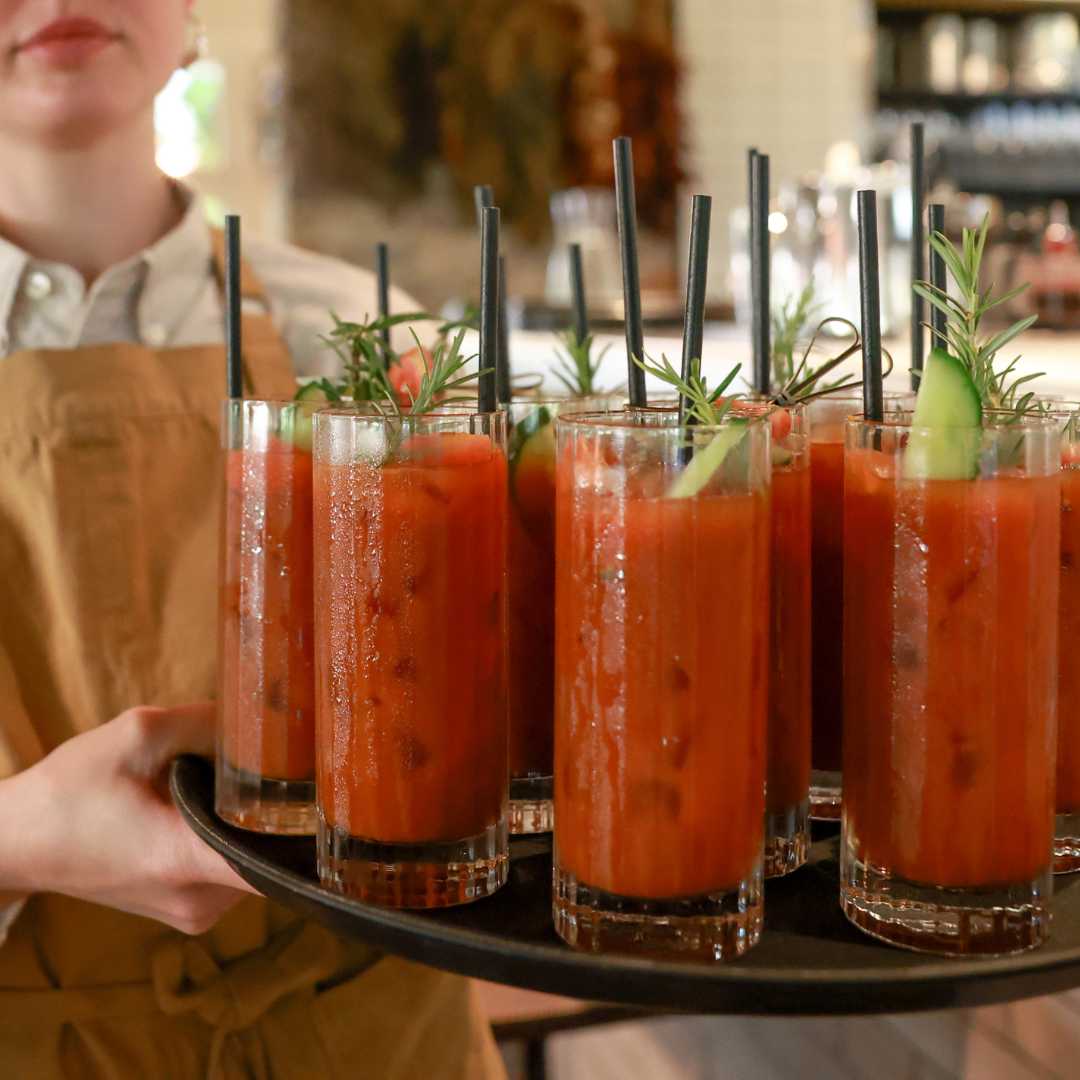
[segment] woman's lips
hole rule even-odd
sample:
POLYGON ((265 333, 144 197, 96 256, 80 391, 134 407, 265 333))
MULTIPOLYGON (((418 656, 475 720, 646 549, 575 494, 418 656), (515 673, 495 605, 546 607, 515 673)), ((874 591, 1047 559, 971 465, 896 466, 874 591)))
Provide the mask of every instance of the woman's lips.
POLYGON ((95 20, 81 17, 72 17, 57 20, 45 26, 16 47, 17 52, 28 54, 60 67, 77 66, 90 58, 116 40, 116 35, 95 20))

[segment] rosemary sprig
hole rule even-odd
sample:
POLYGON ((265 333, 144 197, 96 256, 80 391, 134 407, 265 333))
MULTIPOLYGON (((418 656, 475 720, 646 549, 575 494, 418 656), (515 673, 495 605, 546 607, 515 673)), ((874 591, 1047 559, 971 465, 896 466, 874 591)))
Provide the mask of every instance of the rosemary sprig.
POLYGON ((931 235, 930 244, 943 259, 956 288, 958 297, 925 281, 913 283, 915 292, 946 316, 945 334, 950 353, 962 362, 972 378, 985 408, 1013 412, 1017 418, 1040 409, 1033 392, 1022 388, 1045 373, 1014 376, 1019 355, 1003 367, 995 367, 998 352, 1035 323, 1038 317, 1033 314, 990 336, 980 333, 981 320, 986 313, 1016 297, 1028 287, 1026 283, 995 297, 992 285, 985 290, 980 290, 980 273, 989 227, 989 214, 977 229, 963 229, 961 245, 957 248, 939 231, 931 235))
MULTIPOLYGON (((431 352, 430 362, 421 375, 418 391, 414 396, 412 388, 406 385, 406 391, 410 399, 409 407, 403 409, 393 389, 388 386, 384 394, 385 405, 400 418, 420 416, 431 411, 438 406, 473 400, 470 395, 454 394, 490 369, 462 374, 462 370, 477 354, 464 354, 462 346, 467 329, 461 328, 452 339, 439 341, 431 352)), ((422 348, 414 332, 413 336, 418 348, 422 348)))
POLYGON ((687 401, 687 415, 691 421, 707 426, 719 425, 740 394, 725 395, 741 368, 741 364, 736 364, 714 389, 710 390, 706 378, 702 375, 700 358, 691 361, 689 378, 685 380, 662 353, 659 364, 647 357, 644 361, 634 356, 634 363, 644 371, 671 386, 687 401))
POLYGON ((399 359, 397 353, 382 339, 382 331, 406 323, 428 320, 431 316, 421 313, 406 313, 366 320, 361 323, 342 320, 332 311, 333 329, 321 339, 336 353, 342 363, 342 374, 339 389, 340 396, 357 401, 380 400, 391 387, 386 372, 399 359))
MULTIPOLYGON (((852 390, 862 386, 859 377, 846 376, 830 381, 822 382, 823 378, 861 349, 862 343, 859 329, 849 320, 839 316, 832 316, 820 321, 805 347, 799 363, 787 378, 774 388, 773 400, 777 405, 788 406, 808 401, 834 392, 852 390), (853 341, 839 353, 817 364, 811 364, 810 358, 819 336, 826 327, 834 323, 842 324, 853 335, 853 341)), ((887 351, 883 350, 888 364, 883 374, 886 378, 892 372, 893 362, 887 351)))
MULTIPOLYGON (((459 330, 479 331, 480 309, 473 304, 466 304, 463 312, 460 318, 447 320, 441 323, 436 332, 437 337, 442 340, 447 340, 452 332, 459 330)), ((425 316, 425 318, 432 318, 432 316, 425 316)))
POLYGON ((1080 410, 1076 410, 1071 413, 1063 431, 1062 438, 1063 444, 1070 444, 1076 442, 1080 437, 1080 410))
POLYGON ((594 361, 592 357, 593 335, 588 335, 580 341, 575 330, 571 328, 557 336, 559 343, 556 347, 557 366, 553 373, 573 397, 588 397, 598 392, 594 382, 603 359, 610 346, 605 346, 594 361))
MULTIPOLYGON (((795 356, 799 341, 805 338, 807 328, 820 306, 814 299, 814 287, 812 281, 795 297, 788 297, 772 316, 773 340, 773 386, 774 400, 778 405, 788 406, 834 392, 859 388, 861 379, 845 376, 826 382, 821 380, 861 348, 860 331, 850 320, 837 316, 824 318, 817 323, 804 348, 800 360, 796 363, 795 356), (824 329, 832 324, 843 325, 854 340, 838 354, 815 364, 809 360, 824 329)), ((889 356, 887 375, 892 369, 892 360, 889 356)))
POLYGON ((794 355, 798 341, 802 339, 812 314, 821 306, 814 300, 814 284, 810 281, 797 296, 789 296, 771 315, 773 348, 772 367, 775 382, 782 386, 790 381, 796 370, 794 355))

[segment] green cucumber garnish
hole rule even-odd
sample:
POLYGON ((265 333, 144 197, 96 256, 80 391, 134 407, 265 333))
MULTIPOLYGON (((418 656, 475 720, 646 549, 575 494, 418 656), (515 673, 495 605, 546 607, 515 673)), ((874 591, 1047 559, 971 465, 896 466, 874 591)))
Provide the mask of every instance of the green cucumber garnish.
POLYGON ((958 359, 941 349, 933 349, 925 363, 911 423, 912 428, 904 454, 903 471, 907 479, 970 479, 978 474, 980 440, 971 434, 981 426, 982 408, 979 392, 967 369, 958 359))
POLYGON ((295 401, 323 402, 324 403, 340 401, 342 396, 339 391, 326 377, 299 385, 294 397, 295 401))
POLYGON ((535 456, 551 461, 554 453, 554 430, 551 411, 545 406, 539 406, 527 414, 512 427, 508 443, 508 459, 511 471, 515 469, 520 461, 527 461, 535 456))
POLYGON ((729 452, 740 443, 747 430, 747 420, 732 420, 713 437, 705 446, 695 449, 693 457, 668 490, 666 498, 690 498, 702 491, 716 472, 723 464, 729 452))
POLYGON ((313 415, 318 407, 318 400, 313 398, 295 402, 283 412, 280 433, 281 440, 291 442, 293 446, 302 451, 311 452, 313 445, 313 415))

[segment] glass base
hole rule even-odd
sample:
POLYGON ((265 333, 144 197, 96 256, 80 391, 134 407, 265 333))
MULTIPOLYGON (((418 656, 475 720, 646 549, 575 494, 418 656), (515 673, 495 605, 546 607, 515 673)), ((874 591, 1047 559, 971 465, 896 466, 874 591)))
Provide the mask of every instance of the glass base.
POLYGON ((732 890, 679 899, 649 900, 616 895, 590 887, 556 864, 553 870, 553 916, 556 933, 570 946, 584 951, 668 955, 678 959, 729 960, 743 955, 760 940, 763 918, 763 886, 760 868, 732 890))
POLYGON ((766 878, 782 877, 798 869, 807 861, 809 842, 809 827, 808 800, 804 799, 800 804, 783 811, 766 812, 764 872, 766 878))
POLYGON ((1055 874, 1064 874, 1080 870, 1080 810, 1068 813, 1058 813, 1055 818, 1054 855, 1053 869, 1055 874))
POLYGON ((1030 881, 1009 885, 964 888, 942 887, 910 882, 858 861, 852 854, 842 856, 840 899, 842 911, 856 927, 875 938, 909 950, 951 956, 1003 956, 1036 948, 1047 939, 1050 926, 1049 902, 1052 886, 1050 870, 1030 881))
POLYGON ((554 819, 552 795, 553 781, 552 776, 529 776, 510 779, 510 833, 515 835, 543 833, 552 831, 554 819))
POLYGON ((437 841, 421 844, 384 843, 351 836, 343 829, 329 827, 319 813, 316 837, 317 864, 320 882, 327 889, 371 903, 396 908, 439 908, 469 903, 495 893, 507 880, 509 867, 507 823, 505 818, 474 836, 454 841, 437 841))
POLYGON ((283 835, 312 835, 316 832, 315 780, 283 780, 264 777, 234 767, 218 757, 215 776, 215 814, 228 824, 254 832, 283 835))
POLYGON ((815 820, 838 821, 841 816, 841 773, 814 769, 811 774, 809 817, 815 820))

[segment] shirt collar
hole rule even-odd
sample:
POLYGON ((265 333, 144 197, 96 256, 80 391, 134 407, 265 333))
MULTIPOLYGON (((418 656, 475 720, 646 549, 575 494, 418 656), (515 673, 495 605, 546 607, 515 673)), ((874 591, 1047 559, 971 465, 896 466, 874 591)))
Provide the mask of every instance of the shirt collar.
POLYGON ((181 221, 167 234, 137 257, 146 271, 137 299, 136 318, 139 336, 147 345, 160 346, 172 340, 177 328, 209 283, 213 252, 210 234, 201 200, 186 189, 178 188, 187 205, 181 221))
POLYGON ((12 310, 22 279, 30 260, 26 252, 0 236, 0 344, 6 352, 9 335, 8 327, 12 310))
MULTIPOLYGON (((163 237, 139 253, 107 269, 86 293, 87 301, 118 288, 138 290, 136 316, 140 337, 168 336, 186 307, 178 302, 175 286, 180 281, 190 281, 193 292, 206 281, 213 254, 210 236, 201 200, 187 188, 177 184, 176 191, 185 208, 180 222, 163 237)), ((59 264, 35 260, 23 250, 0 235, 0 344, 6 344, 13 307, 26 274, 37 265, 45 269, 56 268, 59 264)))

